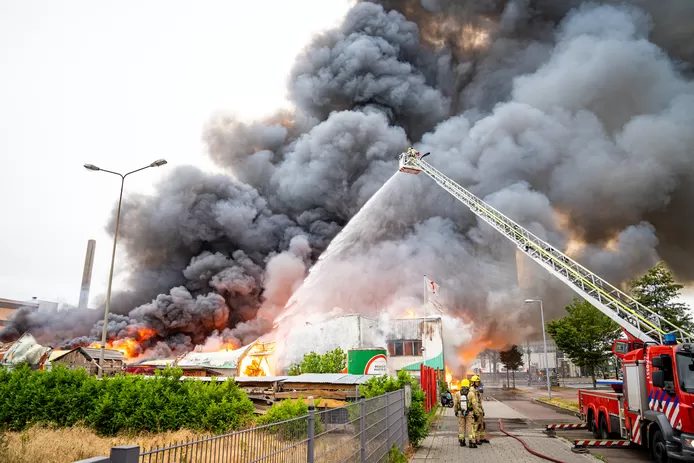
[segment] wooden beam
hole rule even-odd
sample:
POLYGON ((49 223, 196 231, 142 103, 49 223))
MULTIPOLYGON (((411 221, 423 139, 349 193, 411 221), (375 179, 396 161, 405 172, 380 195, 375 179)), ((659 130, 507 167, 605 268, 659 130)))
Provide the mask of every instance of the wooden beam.
MULTIPOLYGON (((321 398, 316 405, 317 408, 336 408, 344 406, 348 404, 348 402, 338 400, 330 399, 325 399, 321 398)), ((303 399, 303 400, 308 406, 308 399, 303 399)))

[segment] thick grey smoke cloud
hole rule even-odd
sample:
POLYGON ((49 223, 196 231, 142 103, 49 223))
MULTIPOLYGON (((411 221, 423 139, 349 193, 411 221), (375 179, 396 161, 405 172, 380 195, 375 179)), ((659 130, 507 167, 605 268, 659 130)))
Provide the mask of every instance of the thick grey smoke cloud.
MULTIPOLYGON (((370 316, 387 310, 394 317, 420 305, 424 272, 441 285, 448 313, 472 327, 476 347, 500 347, 534 331, 539 324, 535 312, 520 308, 524 297, 543 297, 549 318, 560 314, 571 293, 531 263, 518 258, 513 246, 425 176, 396 175, 396 156, 410 145, 433 154, 427 160, 476 194, 614 283, 634 277, 663 258, 683 281, 694 280, 694 241, 690 229, 694 171, 694 89, 689 73, 693 60, 690 3, 629 1, 625 4, 533 0, 385 0, 362 2, 353 7, 340 27, 316 37, 297 58, 287 86, 295 108, 255 123, 224 114, 213 117, 203 133, 212 159, 228 174, 210 175, 189 167, 175 169, 152 197, 130 197, 123 206, 122 237, 130 276, 127 289, 113 295, 114 314, 107 327, 111 338, 132 337, 144 327, 157 333, 139 343, 148 355, 169 355, 206 342, 244 344, 267 332, 280 317, 280 331, 291 329, 293 316, 359 312, 370 316), (304 284, 299 288, 307 269, 320 257, 304 284)), ((53 317, 22 313, 2 335, 9 338, 26 329, 74 344, 96 339, 101 328, 92 315, 61 328, 53 317)))
MULTIPOLYGON (((675 196, 691 181, 694 138, 691 131, 692 85, 664 51, 648 40, 652 21, 643 11, 634 8, 585 6, 570 12, 552 35, 551 51, 548 43, 517 39, 514 46, 537 51, 522 61, 530 67, 545 53, 547 57, 531 72, 526 71, 498 90, 496 104, 486 113, 484 104, 474 105, 438 125, 417 144, 422 152, 433 152, 430 162, 540 236, 565 250, 572 239, 584 242, 573 254, 582 262, 616 284, 637 275, 664 257, 685 281, 692 278, 692 269, 683 256, 669 252, 670 246, 691 249, 692 240, 674 240, 653 216, 669 209, 675 196)), ((536 267, 525 265, 531 285, 518 284, 515 250, 494 230, 472 218, 462 205, 456 204, 429 179, 398 175, 352 220, 338 240, 331 245, 295 297, 288 315, 314 313, 322 308, 340 307, 342 312, 391 310, 402 314, 406 307, 416 306, 423 272, 445 287, 443 302, 460 317, 473 320, 479 347, 500 347, 519 339, 540 324, 537 316, 520 307, 525 297, 543 297, 550 316, 557 316, 571 294, 536 267), (389 231, 384 233, 381 223, 388 224, 389 231)), ((490 75, 479 72, 459 95, 461 108, 481 99, 475 96, 479 80, 490 75)), ((489 46, 490 54, 478 57, 477 71, 489 64, 499 47, 509 49, 509 40, 496 28, 497 40, 489 46)), ((501 76, 514 75, 517 62, 511 61, 496 67, 501 76)), ((418 9, 410 15, 426 24, 426 13, 418 9)))

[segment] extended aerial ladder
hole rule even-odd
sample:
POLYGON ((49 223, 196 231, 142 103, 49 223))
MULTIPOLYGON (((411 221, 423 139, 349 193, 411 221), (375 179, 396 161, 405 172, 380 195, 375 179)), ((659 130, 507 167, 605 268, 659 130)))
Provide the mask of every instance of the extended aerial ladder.
POLYGON ((399 171, 412 174, 425 173, 466 206, 475 214, 510 240, 524 253, 621 326, 627 334, 643 342, 663 344, 665 335, 671 333, 675 335, 678 342, 694 342, 694 336, 664 318, 652 310, 646 307, 533 234, 440 172, 422 159, 430 153, 422 154, 411 148, 399 157, 399 171))

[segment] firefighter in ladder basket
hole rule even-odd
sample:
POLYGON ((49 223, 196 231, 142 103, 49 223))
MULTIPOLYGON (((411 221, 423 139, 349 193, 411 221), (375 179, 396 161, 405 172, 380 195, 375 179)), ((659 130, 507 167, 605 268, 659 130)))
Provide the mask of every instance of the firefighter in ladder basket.
POLYGON ((466 378, 460 382, 459 392, 458 390, 454 397, 454 412, 458 419, 458 423, 459 427, 458 434, 459 445, 462 447, 466 446, 466 436, 468 440, 470 448, 476 448, 473 417, 472 409, 469 404, 468 399, 470 392, 470 383, 466 378))

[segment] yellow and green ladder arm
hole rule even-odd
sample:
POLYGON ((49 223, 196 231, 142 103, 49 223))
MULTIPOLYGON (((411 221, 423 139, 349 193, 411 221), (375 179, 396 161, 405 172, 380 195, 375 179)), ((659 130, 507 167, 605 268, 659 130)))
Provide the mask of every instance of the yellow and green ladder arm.
POLYGON ((418 154, 403 153, 400 159, 401 171, 415 174, 418 169, 425 173, 482 219, 517 245, 519 249, 618 324, 633 336, 645 342, 663 343, 663 336, 667 333, 675 333, 678 342, 692 342, 694 336, 664 318, 652 310, 639 303, 629 296, 533 234, 443 174, 425 161, 418 154))

